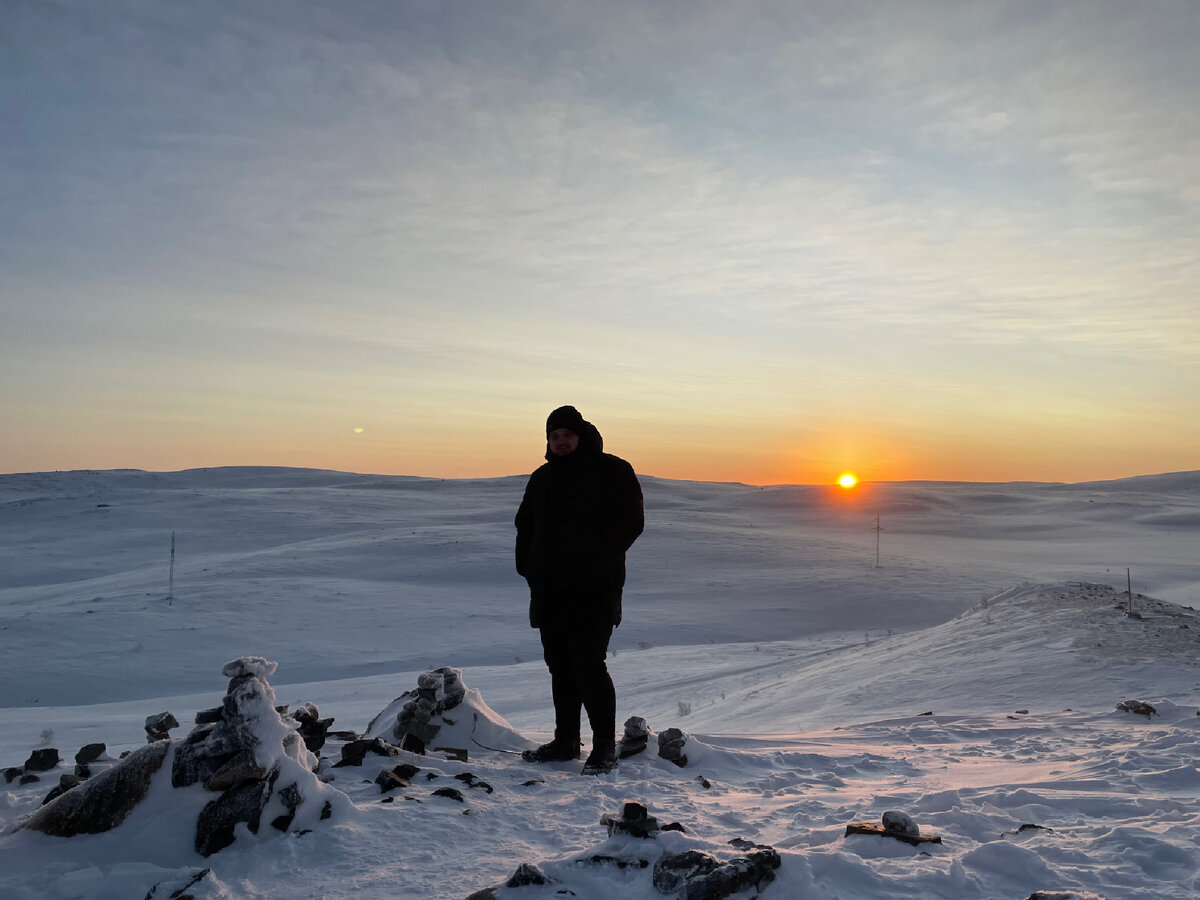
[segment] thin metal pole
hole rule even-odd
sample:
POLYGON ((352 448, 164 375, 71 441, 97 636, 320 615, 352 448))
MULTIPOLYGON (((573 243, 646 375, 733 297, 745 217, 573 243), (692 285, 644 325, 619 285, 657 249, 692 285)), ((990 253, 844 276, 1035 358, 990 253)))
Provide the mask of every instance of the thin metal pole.
POLYGON ((1127 567, 1127 588, 1128 604, 1129 608, 1128 613, 1131 617, 1133 614, 1133 608, 1131 584, 1131 576, 1130 569, 1127 567))
POLYGON ((172 605, 173 597, 173 576, 175 559, 176 539, 175 532, 172 530, 170 552, 169 582, 168 597, 168 605, 172 605))

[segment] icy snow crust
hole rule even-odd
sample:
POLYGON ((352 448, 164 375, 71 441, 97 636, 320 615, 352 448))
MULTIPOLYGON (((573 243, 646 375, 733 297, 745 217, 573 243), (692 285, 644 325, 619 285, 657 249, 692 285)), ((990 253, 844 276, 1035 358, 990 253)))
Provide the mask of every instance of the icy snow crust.
MULTIPOLYGON (((148 798, 112 833, 64 840, 24 831, 0 838, 0 896, 15 899, 168 896, 207 866, 213 871, 188 889, 196 897, 460 897, 505 880, 521 861, 538 864, 556 884, 497 892, 498 897, 660 898, 646 870, 580 862, 595 855, 647 859, 693 847, 727 858, 735 836, 777 847, 784 862, 763 898, 1011 898, 1050 889, 1117 898, 1192 898, 1200 891, 1199 621, 1191 608, 1200 595, 1200 474, 1184 473, 1086 485, 871 484, 852 498, 818 486, 763 488, 646 479, 648 530, 631 555, 626 621, 613 641, 620 716, 644 715, 655 732, 678 726, 689 734, 686 769, 644 753, 603 778, 581 778, 577 764, 530 765, 507 752, 546 739, 551 726, 547 678, 511 565, 512 515, 525 479, 444 481, 297 470, 216 470, 177 473, 99 472, 0 476, 0 766, 19 766, 47 730, 66 761, 88 741, 106 741, 111 755, 142 745, 145 716, 170 708, 184 725, 224 694, 221 664, 239 654, 280 662, 269 676, 279 703, 316 702, 337 728, 362 731, 428 668, 462 667, 468 694, 443 739, 470 752, 466 763, 427 755, 412 786, 381 795, 374 776, 395 762, 368 755, 364 766, 336 769, 330 793, 346 799, 307 835, 240 833, 234 845, 201 861, 188 826, 212 795, 200 788, 171 789, 168 764, 155 776, 148 798), (647 841, 607 835, 598 818, 638 799, 662 822, 680 821, 687 830, 647 841), (850 821, 877 821, 885 810, 904 811, 944 843, 920 845, 843 832, 850 821), (178 532, 174 599, 165 599, 170 531, 178 532), (1149 701, 1158 711, 1149 718, 1115 709, 1125 699, 1149 701), (431 795, 440 785, 460 788, 465 802, 431 795), (875 513, 882 522, 881 567, 875 569, 875 513), (1127 565, 1133 570, 1133 612, 1124 592, 1127 565), (453 779, 467 771, 492 792, 453 779)), ((0 784, 0 831, 36 807, 67 763, 35 785, 0 784)))

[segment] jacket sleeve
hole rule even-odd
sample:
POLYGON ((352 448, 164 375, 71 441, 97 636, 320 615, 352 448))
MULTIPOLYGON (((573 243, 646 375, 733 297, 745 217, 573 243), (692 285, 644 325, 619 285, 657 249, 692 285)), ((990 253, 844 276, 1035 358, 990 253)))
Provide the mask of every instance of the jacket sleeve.
POLYGON ((517 531, 515 549, 515 564, 518 575, 528 578, 530 549, 533 531, 533 513, 532 502, 530 498, 530 486, 533 481, 532 477, 527 485, 520 505, 515 518, 515 524, 517 531))
POLYGON ((618 554, 624 554, 644 531, 644 503, 642 491, 633 469, 628 463, 622 460, 619 466, 615 469, 612 487, 614 502, 611 518, 606 529, 605 542, 609 551, 618 554))

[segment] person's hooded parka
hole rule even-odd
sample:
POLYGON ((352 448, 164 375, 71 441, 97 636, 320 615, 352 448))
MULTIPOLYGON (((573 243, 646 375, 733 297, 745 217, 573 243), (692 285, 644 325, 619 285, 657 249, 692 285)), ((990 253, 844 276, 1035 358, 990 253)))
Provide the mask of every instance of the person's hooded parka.
POLYGON ((603 440, 597 429, 569 405, 555 410, 547 420, 547 434, 557 428, 568 428, 579 437, 578 449, 565 456, 555 456, 547 446, 546 463, 532 473, 516 516, 516 569, 527 580, 531 592, 530 625, 538 628, 552 621, 619 625, 621 618, 621 599, 625 576, 625 553, 645 527, 642 492, 632 467, 619 457, 603 452, 603 440))

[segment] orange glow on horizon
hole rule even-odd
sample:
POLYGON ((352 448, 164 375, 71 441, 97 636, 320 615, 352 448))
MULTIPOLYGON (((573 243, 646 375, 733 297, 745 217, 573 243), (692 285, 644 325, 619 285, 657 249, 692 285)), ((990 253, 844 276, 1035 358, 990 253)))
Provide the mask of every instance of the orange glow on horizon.
POLYGON ((857 483, 857 478, 851 473, 843 473, 838 480, 838 484, 842 487, 848 489, 854 487, 857 483))

